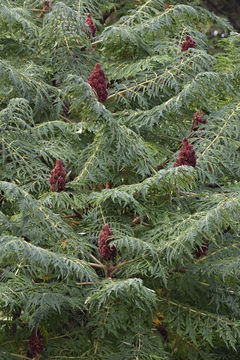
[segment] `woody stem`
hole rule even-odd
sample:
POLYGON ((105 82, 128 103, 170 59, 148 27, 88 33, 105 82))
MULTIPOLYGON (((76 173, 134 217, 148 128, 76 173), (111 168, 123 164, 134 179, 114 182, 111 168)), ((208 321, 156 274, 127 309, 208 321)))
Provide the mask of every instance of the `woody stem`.
POLYGON ((135 261, 135 259, 131 259, 133 260, 126 260, 112 268, 112 270, 110 274, 110 277, 112 277, 114 273, 120 269, 122 267, 127 264, 131 263, 135 261))
POLYGON ((90 257, 97 263, 101 265, 102 265, 103 268, 104 266, 96 257, 91 254, 90 253, 90 257))
POLYGON ((112 264, 110 260, 108 260, 105 265, 104 267, 105 277, 106 278, 110 278, 112 274, 112 264))
POLYGON ((88 266, 89 265, 93 267, 106 269, 104 268, 106 267, 102 264, 99 264, 88 262, 88 266))

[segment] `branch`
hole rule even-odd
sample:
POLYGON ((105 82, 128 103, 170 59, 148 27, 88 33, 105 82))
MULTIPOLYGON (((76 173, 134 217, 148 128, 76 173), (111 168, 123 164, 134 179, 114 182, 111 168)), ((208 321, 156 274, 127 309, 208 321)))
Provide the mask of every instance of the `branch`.
POLYGON ((112 278, 112 275, 122 267, 127 264, 134 262, 136 259, 131 259, 133 260, 126 260, 119 264, 114 267, 110 275, 112 278))
POLYGON ((93 45, 95 45, 102 42, 104 40, 99 39, 101 40, 98 40, 94 42, 90 43, 93 45))
MULTIPOLYGON (((176 72, 180 71, 180 66, 176 65, 175 65, 169 69, 165 69, 164 73, 157 75, 156 75, 152 78, 146 80, 142 82, 136 84, 130 87, 119 91, 115 93, 108 96, 108 100, 109 99, 115 96, 118 96, 127 92, 127 91, 131 91, 136 89, 137 88, 149 83, 152 82, 155 84, 155 81, 159 79, 163 79, 163 82, 166 75, 166 74, 171 75, 169 76, 174 77, 176 72)), ((187 63, 189 63, 191 59, 188 58, 183 61, 182 61, 180 65, 190 65, 187 63)), ((195 58, 195 59, 200 57, 200 55, 196 55, 195 58)))
POLYGON ((46 12, 48 10, 38 9, 31 9, 32 11, 39 12, 46 12))
POLYGON ((103 266, 104 266, 96 257, 91 254, 90 253, 90 257, 94 260, 99 264, 103 266))
POLYGON ((61 118, 66 122, 71 123, 71 120, 70 120, 62 115, 60 113, 59 116, 61 118))
POLYGON ((89 263, 87 264, 93 267, 102 268, 104 269, 105 267, 102 263, 101 265, 99 264, 87 262, 89 263))
POLYGON ((62 218, 67 218, 65 219, 69 218, 73 218, 80 217, 76 214, 71 214, 73 215, 63 215, 62 218))
POLYGON ((76 285, 91 285, 94 283, 92 282, 77 282, 76 285))
POLYGON ((33 359, 25 356, 13 353, 9 353, 3 352, 3 354, 7 354, 15 357, 18 358, 26 360, 31 360, 33 359))

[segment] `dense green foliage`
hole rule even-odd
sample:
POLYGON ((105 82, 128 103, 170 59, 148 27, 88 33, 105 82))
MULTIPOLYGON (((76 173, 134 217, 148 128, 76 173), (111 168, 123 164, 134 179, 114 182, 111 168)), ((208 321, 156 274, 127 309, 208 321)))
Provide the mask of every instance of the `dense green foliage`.
POLYGON ((240 107, 239 87, 240 73, 240 35, 232 30, 229 24, 197 5, 197 1, 172 1, 170 8, 161 0, 120 1, 108 0, 77 0, 53 1, 52 6, 42 13, 43 3, 35 0, 0 1, 1 54, 0 65, 0 277, 0 359, 6 360, 31 358, 28 341, 31 333, 37 329, 44 338, 44 349, 38 359, 134 360, 239 359, 240 321, 239 293, 240 215, 239 173, 240 107), (109 97, 105 103, 100 103, 87 80, 98 61, 107 75, 109 97), (108 224, 114 238, 111 244, 117 248, 117 257, 109 262, 99 258, 98 239, 104 224, 108 224), (63 192, 51 192, 49 179, 57 158, 62 160, 70 179, 63 192), (229 35, 220 42, 221 52, 214 56, 209 53, 205 27, 213 21, 229 35), (174 166, 183 137, 187 137, 196 150, 197 166, 174 166), (193 113, 205 112, 206 122, 191 132, 193 113), (194 39, 197 47, 180 52, 187 33, 194 39), (97 28, 96 37, 92 37, 85 20, 89 11, 97 28))

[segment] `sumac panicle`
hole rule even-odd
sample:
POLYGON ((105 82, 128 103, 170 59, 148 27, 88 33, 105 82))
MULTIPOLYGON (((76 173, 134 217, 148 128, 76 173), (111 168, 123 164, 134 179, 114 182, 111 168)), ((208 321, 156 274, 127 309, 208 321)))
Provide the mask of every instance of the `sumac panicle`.
POLYGON ((30 337, 29 338, 29 351, 32 357, 34 358, 41 353, 44 349, 44 339, 43 337, 37 329, 33 329, 33 330, 30 337))
POLYGON ((163 323, 159 324, 156 327, 157 331, 159 331, 163 338, 164 343, 167 343, 169 341, 168 336, 168 332, 166 328, 161 324, 163 323))
POLYGON ((191 130, 190 128, 191 133, 192 131, 196 131, 198 127, 198 125, 199 123, 206 124, 206 119, 204 117, 205 113, 203 112, 195 112, 193 116, 191 130))
POLYGON ((181 45, 181 52, 187 51, 190 48, 196 48, 196 44, 194 40, 188 35, 186 35, 186 41, 184 41, 181 45))
POLYGON ((53 193, 56 189, 57 186, 57 191, 60 192, 64 190, 65 188, 66 183, 71 179, 67 178, 66 180, 66 175, 67 173, 64 167, 63 166, 62 161, 59 159, 57 159, 55 168, 51 171, 51 175, 49 181, 51 185, 51 189, 53 193))
POLYGON ((204 240, 203 245, 200 247, 198 244, 196 247, 194 254, 196 258, 200 258, 206 256, 207 254, 207 253, 209 246, 209 242, 206 240, 204 240))
POLYGON ((107 85, 107 80, 104 72, 99 63, 96 63, 94 70, 91 73, 88 79, 88 82, 91 87, 92 87, 96 94, 99 102, 104 102, 106 101, 108 96, 107 85))
POLYGON ((40 18, 44 17, 46 11, 50 9, 51 9, 51 1, 44 1, 43 6, 43 8, 39 16, 40 18))
POLYGON ((113 235, 113 234, 110 230, 108 224, 107 224, 105 225, 104 225, 101 233, 99 239, 99 244, 98 251, 101 258, 102 259, 106 260, 110 260, 115 258, 117 254, 117 250, 115 246, 110 247, 109 245, 111 241, 115 240, 109 236, 113 235))
POLYGON ((185 136, 182 142, 182 146, 179 153, 178 157, 175 163, 174 162, 174 167, 178 167, 184 165, 186 165, 194 167, 196 166, 196 158, 195 151, 193 147, 188 141, 186 137, 185 136))
POLYGON ((95 36, 96 32, 96 26, 94 25, 90 12, 87 16, 85 23, 89 28, 91 32, 93 37, 95 36))

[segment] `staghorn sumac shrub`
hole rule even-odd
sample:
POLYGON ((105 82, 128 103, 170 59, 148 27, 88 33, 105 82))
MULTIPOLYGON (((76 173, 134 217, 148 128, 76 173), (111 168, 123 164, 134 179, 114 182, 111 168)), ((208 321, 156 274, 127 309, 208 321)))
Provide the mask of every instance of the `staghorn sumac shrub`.
POLYGON ((221 40, 223 47, 218 54, 211 52, 206 32, 214 22, 219 29, 226 23, 189 0, 98 0, 80 0, 52 1, 53 6, 42 11, 44 0, 9 0, 1 2, 1 48, 4 55, 0 62, 1 81, 0 144, 0 360, 35 356, 35 360, 72 358, 86 360, 204 360, 240 360, 239 260, 240 256, 239 221, 240 154, 239 59, 239 33, 229 34, 221 40), (31 355, 27 355, 28 340, 33 328, 42 330, 31 335, 31 355), (157 312, 159 321, 153 329, 152 318, 157 312), (15 320, 14 309, 21 309, 21 315, 15 320), (209 252, 203 239, 209 240, 209 252), (71 183, 67 184, 70 169, 71 183), (37 16, 43 12, 43 21, 37 16), (190 133, 192 118, 194 123, 190 133))

